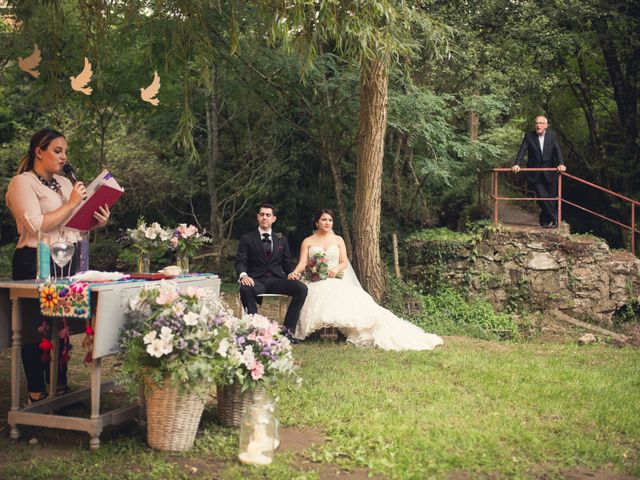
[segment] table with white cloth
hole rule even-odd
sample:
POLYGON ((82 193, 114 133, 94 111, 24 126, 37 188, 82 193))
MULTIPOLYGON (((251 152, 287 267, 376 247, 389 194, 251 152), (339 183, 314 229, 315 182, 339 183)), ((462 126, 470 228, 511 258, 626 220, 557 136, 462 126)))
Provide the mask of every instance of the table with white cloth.
MULTIPOLYGON (((11 347, 11 406, 8 416, 11 438, 17 440, 20 435, 18 424, 81 431, 87 432, 90 436, 89 448, 96 449, 100 444, 99 436, 104 427, 121 423, 137 416, 142 408, 142 403, 132 404, 100 413, 100 395, 115 387, 113 380, 101 382, 101 359, 119 351, 118 340, 119 333, 126 320, 129 300, 135 296, 143 286, 158 284, 160 280, 144 281, 115 281, 91 285, 91 325, 94 331, 92 352, 93 360, 86 368, 90 377, 90 387, 55 397, 57 373, 57 354, 52 354, 50 391, 53 395, 44 400, 22 407, 20 403, 21 365, 21 348, 23 341, 23 325, 36 326, 37 318, 23 318, 22 313, 25 302, 38 302, 40 284, 34 280, 18 281, 0 281, 0 348, 11 347), (59 415, 54 412, 68 405, 90 398, 90 418, 59 415)), ((210 288, 219 296, 220 280, 215 274, 195 274, 176 277, 171 280, 177 283, 180 288, 194 286, 210 288)))

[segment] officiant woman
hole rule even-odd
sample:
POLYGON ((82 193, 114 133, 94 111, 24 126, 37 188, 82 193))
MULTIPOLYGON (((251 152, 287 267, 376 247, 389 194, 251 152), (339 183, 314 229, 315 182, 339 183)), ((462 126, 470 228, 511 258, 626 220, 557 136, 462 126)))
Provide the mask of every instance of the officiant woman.
MULTIPOLYGON (((12 261, 12 276, 14 280, 36 279, 37 270, 37 248, 39 235, 54 241, 59 237, 75 243, 80 239, 78 232, 63 228, 62 224, 87 195, 86 188, 82 182, 73 183, 62 174, 67 158, 67 142, 63 134, 51 129, 43 129, 34 134, 31 138, 28 150, 20 162, 17 175, 12 178, 6 191, 6 203, 15 220, 19 237, 12 261)), ((38 326, 44 325, 38 303, 24 301, 22 313, 25 320, 23 331, 22 360, 28 387, 28 404, 47 398, 45 386, 49 379, 49 363, 38 345, 44 334, 38 331, 38 326)), ((66 373, 67 367, 59 361, 57 396, 68 392, 66 373)), ((107 224, 110 214, 106 205, 94 213, 99 228, 107 224)), ((74 274, 75 266, 72 262, 70 271, 74 274)))

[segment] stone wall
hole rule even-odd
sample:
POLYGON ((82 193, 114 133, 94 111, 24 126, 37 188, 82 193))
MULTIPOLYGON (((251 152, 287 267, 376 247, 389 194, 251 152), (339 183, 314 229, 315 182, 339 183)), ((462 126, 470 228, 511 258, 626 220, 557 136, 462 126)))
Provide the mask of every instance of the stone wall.
POLYGON ((592 236, 562 234, 555 231, 535 229, 521 230, 503 228, 485 231, 480 239, 459 243, 453 249, 436 244, 443 242, 436 240, 408 242, 408 275, 413 281, 429 286, 438 281, 469 289, 470 296, 478 295, 488 299, 500 309, 510 303, 532 310, 560 309, 578 318, 590 319, 604 325, 610 323, 615 312, 640 293, 640 261, 628 251, 611 251, 605 242, 592 236), (450 254, 433 256, 433 251, 444 251, 450 254), (442 275, 435 280, 433 274, 442 275))

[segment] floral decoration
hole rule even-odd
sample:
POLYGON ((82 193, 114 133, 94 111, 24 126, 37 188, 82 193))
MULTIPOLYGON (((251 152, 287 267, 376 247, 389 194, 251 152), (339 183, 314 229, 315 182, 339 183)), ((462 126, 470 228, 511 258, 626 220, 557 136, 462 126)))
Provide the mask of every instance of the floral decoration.
POLYGON ((290 340, 280 333, 280 327, 276 321, 270 321, 265 317, 257 314, 245 315, 231 324, 231 336, 220 343, 218 353, 226 359, 225 378, 227 384, 240 383, 245 391, 267 383, 279 377, 295 377, 292 350, 290 340))
POLYGON ((127 234, 132 243, 132 247, 137 250, 140 255, 147 255, 154 251, 165 252, 169 246, 168 242, 174 232, 170 229, 162 227, 159 223, 154 222, 149 225, 146 224, 145 220, 141 217, 138 221, 135 229, 127 229, 127 234))
POLYGON ((204 230, 202 234, 195 225, 180 223, 174 231, 169 241, 171 248, 176 251, 176 255, 179 257, 193 258, 205 244, 211 242, 211 238, 206 235, 204 230))
POLYGON ((123 360, 119 375, 119 382, 131 388, 133 394, 142 381, 160 386, 165 378, 169 378, 176 387, 185 391, 206 394, 211 386, 221 380, 226 360, 220 352, 229 340, 231 325, 235 319, 215 300, 212 290, 191 286, 180 290, 175 282, 162 280, 159 284, 143 287, 131 301, 129 319, 119 336, 123 360))

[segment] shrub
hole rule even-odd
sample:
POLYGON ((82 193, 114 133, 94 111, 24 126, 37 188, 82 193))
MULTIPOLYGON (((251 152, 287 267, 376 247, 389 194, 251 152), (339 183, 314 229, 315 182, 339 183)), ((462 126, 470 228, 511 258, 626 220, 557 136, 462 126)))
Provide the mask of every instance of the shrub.
POLYGON ((478 299, 474 300, 468 300, 459 292, 449 287, 445 287, 435 294, 422 294, 415 285, 409 282, 405 283, 396 279, 390 279, 388 283, 389 288, 386 306, 395 313, 414 323, 429 332, 444 335, 461 335, 484 339, 518 339, 520 336, 517 324, 509 314, 497 312, 488 301, 478 299))

